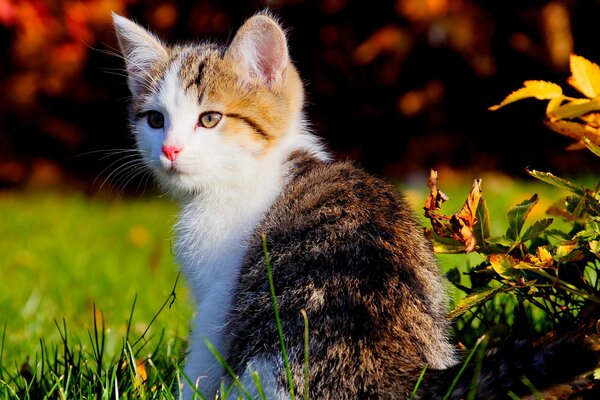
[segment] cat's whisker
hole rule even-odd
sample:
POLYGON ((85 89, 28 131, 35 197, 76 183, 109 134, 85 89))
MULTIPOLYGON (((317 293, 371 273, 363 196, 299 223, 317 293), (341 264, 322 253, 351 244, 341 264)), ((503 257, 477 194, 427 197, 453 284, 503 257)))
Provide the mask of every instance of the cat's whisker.
POLYGON ((98 160, 101 161, 108 159, 112 157, 119 157, 119 160, 122 160, 135 157, 140 158, 143 156, 137 151, 133 152, 116 152, 107 154, 99 158, 98 160))
MULTIPOLYGON (((139 154, 130 154, 123 157, 118 158, 117 160, 113 161, 107 166, 100 171, 92 183, 92 187, 93 186, 95 185, 97 180, 107 171, 111 169, 114 165, 116 165, 121 162, 132 158, 136 159, 141 160, 139 154)), ((108 157, 109 156, 105 156, 103 159, 108 157)))
MULTIPOLYGON (((148 173, 147 169, 142 166, 134 166, 123 172, 123 173, 115 183, 115 191, 118 198, 122 197, 132 181, 145 173, 148 173)), ((139 182, 138 185, 139 188, 139 182)))
MULTIPOLYGON (((143 165, 137 165, 139 166, 134 166, 130 169, 128 173, 123 175, 123 178, 119 178, 116 182, 118 188, 118 192, 121 196, 133 180, 144 174, 149 174, 148 169, 143 165)), ((136 191, 139 191, 141 183, 141 179, 137 186, 136 191)))
MULTIPOLYGON (((143 182, 144 186, 143 185, 142 193, 145 193, 146 191, 151 178, 152 178, 152 171, 147 168, 146 167, 144 174, 145 174, 143 180, 144 178, 143 182)), ((140 183, 141 185, 141 180, 140 183)))
POLYGON ((103 188, 111 179, 113 177, 121 171, 136 165, 140 163, 140 159, 133 159, 135 160, 130 160, 120 165, 107 176, 105 178, 103 182, 99 187, 99 191, 103 189, 103 188))
POLYGON ((109 155, 125 153, 136 153, 140 151, 137 149, 123 149, 117 148, 119 149, 101 149, 83 152, 83 153, 76 154, 74 157, 76 158, 81 157, 98 154, 107 154, 109 155))

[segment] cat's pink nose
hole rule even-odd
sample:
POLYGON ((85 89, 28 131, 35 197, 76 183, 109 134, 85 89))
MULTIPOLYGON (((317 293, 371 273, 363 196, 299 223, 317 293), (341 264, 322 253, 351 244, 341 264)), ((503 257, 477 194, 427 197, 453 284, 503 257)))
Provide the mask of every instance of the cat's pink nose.
POLYGON ((162 147, 162 151, 165 155, 170 161, 174 161, 177 157, 177 155, 181 152, 182 148, 178 146, 168 145, 170 146, 164 145, 162 147))

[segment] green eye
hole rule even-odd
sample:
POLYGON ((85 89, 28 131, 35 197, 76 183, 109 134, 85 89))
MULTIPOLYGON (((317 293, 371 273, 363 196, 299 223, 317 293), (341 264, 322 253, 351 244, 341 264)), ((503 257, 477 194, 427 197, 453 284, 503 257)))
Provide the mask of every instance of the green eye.
POLYGON ((147 113, 147 122, 149 126, 153 129, 159 129, 164 127, 164 118, 163 114, 157 111, 151 111, 147 113))
POLYGON ((206 128, 212 128, 216 126, 222 118, 222 114, 217 112, 207 112, 202 114, 201 113, 199 120, 198 125, 203 127, 206 128))

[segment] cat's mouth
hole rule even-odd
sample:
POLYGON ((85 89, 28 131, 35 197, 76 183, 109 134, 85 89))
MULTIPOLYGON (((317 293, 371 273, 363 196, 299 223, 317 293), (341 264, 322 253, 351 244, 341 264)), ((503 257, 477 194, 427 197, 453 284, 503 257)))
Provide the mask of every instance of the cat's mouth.
POLYGON ((163 164, 159 166, 158 170, 162 173, 168 176, 184 175, 185 173, 179 166, 174 163, 171 163, 168 165, 163 164))
POLYGON ((183 175, 185 174, 183 170, 176 165, 177 164, 172 163, 172 164, 168 166, 163 169, 165 173, 166 173, 169 175, 183 175))

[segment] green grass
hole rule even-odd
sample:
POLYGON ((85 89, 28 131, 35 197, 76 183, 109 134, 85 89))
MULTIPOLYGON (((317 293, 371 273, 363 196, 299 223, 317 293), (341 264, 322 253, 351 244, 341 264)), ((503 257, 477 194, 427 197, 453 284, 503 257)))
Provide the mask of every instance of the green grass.
MULTIPOLYGON (((170 296, 178 274, 171 252, 172 225, 178 208, 167 199, 150 197, 128 198, 121 200, 85 196, 76 192, 0 192, 0 274, 3 284, 0 293, 0 380, 8 381, 8 385, 0 383, 0 397, 12 397, 10 389, 24 384, 17 371, 29 355, 29 365, 40 377, 43 358, 49 363, 44 372, 55 386, 56 398, 65 388, 68 371, 60 377, 60 362, 53 369, 50 361, 61 358, 65 340, 70 351, 84 355, 82 365, 103 372, 89 375, 92 380, 103 380, 103 395, 98 395, 97 386, 88 387, 98 398, 110 398, 124 373, 121 364, 127 365, 129 387, 120 387, 121 393, 133 392, 136 373, 134 360, 150 358, 145 367, 155 390, 146 397, 155 397, 162 393, 169 398, 173 379, 184 380, 174 369, 182 356, 184 342, 193 310, 185 283, 180 279, 175 290, 176 300, 170 304, 170 296), (143 335, 150 342, 142 348, 144 340, 130 349, 124 339, 128 333, 131 345, 143 335), (100 367, 97 354, 100 343, 106 343, 100 367), (146 333, 147 328, 165 301, 169 303, 158 316, 146 333)), ((483 176, 484 197, 490 209, 493 235, 501 235, 506 229, 506 212, 512 206, 537 192, 541 199, 529 219, 530 223, 545 216, 546 209, 565 195, 557 189, 533 179, 523 182, 515 182, 501 176, 483 176)), ((447 215, 460 209, 470 188, 471 181, 445 183, 441 174, 439 187, 452 198, 442 208, 447 215)), ((440 256, 441 267, 447 270, 458 265, 462 271, 482 261, 478 255, 440 256)), ((420 186, 401 185, 414 208, 420 216, 427 192, 424 184, 420 186)), ((489 313, 496 313, 499 319, 510 319, 511 311, 505 300, 498 298, 490 307, 489 313)), ((69 385, 80 385, 85 376, 74 371, 69 385)), ((456 289, 453 294, 458 298, 464 294, 456 289)))
MULTIPOLYGON (((2 215, 0 226, 0 273, 3 283, 0 293, 0 329, 6 325, 2 364, 4 368, 20 365, 29 355, 33 361, 40 350, 40 338, 47 343, 60 343, 60 335, 54 321, 65 322, 75 341, 89 348, 86 332, 93 331, 94 321, 104 320, 107 357, 118 353, 128 327, 132 338, 136 339, 144 332, 164 301, 168 298, 178 274, 170 249, 171 228, 177 208, 166 199, 142 198, 119 201, 85 197, 79 193, 35 192, 29 193, 9 192, 0 194, 0 208, 2 215), (135 297, 138 296, 131 324, 127 324, 135 297)), ((192 311, 185 284, 180 280, 176 288, 177 300, 163 311, 146 334, 146 338, 157 337, 164 328, 167 340, 187 336, 188 324, 192 311)))

